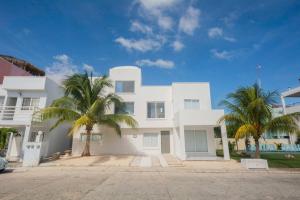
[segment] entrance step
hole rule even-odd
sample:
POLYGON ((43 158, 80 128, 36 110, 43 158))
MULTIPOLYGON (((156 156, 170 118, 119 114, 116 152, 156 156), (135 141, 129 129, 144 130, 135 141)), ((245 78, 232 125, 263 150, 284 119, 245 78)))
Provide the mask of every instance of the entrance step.
POLYGON ((169 167, 182 167, 184 166, 182 162, 183 161, 181 161, 172 155, 170 154, 163 154, 163 156, 169 167))

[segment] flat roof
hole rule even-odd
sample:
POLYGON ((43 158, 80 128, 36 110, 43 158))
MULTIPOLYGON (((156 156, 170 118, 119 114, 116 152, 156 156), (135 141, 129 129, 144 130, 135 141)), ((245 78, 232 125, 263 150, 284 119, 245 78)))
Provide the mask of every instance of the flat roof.
POLYGON ((300 97, 300 85, 299 87, 293 88, 288 90, 284 92, 282 92, 282 96, 285 97, 300 97))

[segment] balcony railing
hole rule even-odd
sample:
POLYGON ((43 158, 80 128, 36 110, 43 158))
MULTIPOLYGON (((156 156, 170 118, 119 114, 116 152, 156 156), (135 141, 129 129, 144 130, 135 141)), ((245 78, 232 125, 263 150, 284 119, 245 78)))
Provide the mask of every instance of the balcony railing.
POLYGON ((14 106, 0 106, 0 120, 3 121, 21 121, 28 122, 35 121, 39 121, 41 120, 41 116, 39 112, 38 112, 40 109, 36 107, 32 106, 20 106, 22 107, 14 106))

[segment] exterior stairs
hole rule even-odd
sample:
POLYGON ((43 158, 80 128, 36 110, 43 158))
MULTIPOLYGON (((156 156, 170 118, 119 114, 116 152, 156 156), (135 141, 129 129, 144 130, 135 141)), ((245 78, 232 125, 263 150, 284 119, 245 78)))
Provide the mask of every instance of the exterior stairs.
POLYGON ((172 155, 170 154, 163 154, 163 156, 167 163, 169 167, 184 167, 183 163, 181 162, 183 161, 181 161, 172 155))

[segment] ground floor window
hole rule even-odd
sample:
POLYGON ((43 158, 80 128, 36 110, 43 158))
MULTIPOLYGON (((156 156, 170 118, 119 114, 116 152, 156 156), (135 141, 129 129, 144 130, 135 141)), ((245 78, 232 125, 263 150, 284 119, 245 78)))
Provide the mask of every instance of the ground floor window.
POLYGON ((153 148, 158 147, 158 135, 160 134, 156 133, 144 133, 143 136, 143 146, 147 148, 151 148, 151 147, 153 148))
POLYGON ((188 152, 208 152, 207 136, 207 132, 204 130, 199 130, 193 129, 195 130, 185 130, 185 151, 188 152))
MULTIPOLYGON (((92 133, 91 136, 91 141, 98 142, 102 141, 103 137, 103 135, 99 133, 92 133)), ((80 141, 83 142, 85 142, 87 137, 86 133, 81 133, 80 137, 80 141)))

